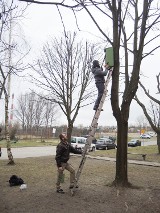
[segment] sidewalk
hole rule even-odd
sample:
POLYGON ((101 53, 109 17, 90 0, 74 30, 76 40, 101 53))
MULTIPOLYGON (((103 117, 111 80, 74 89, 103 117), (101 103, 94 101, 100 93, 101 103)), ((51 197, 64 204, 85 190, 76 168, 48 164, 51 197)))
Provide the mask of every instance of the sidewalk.
MULTIPOLYGON (((46 146, 44 147, 29 147, 13 148, 11 149, 13 156, 15 159, 20 158, 36 157, 47 156, 54 156, 56 153, 56 147, 54 146, 46 146)), ((2 157, 1 155, 0 160, 8 159, 7 153, 7 149, 6 148, 2 148, 2 157)))
MULTIPOLYGON (((160 163, 154 162, 144 161, 132 160, 128 160, 128 163, 131 164, 142 165, 149 166, 160 167, 160 163)), ((102 160, 116 162, 116 159, 114 158, 102 157, 98 156, 94 157, 95 156, 89 156, 89 155, 86 157, 93 159, 102 160)))
MULTIPOLYGON (((56 147, 54 146, 47 146, 45 147, 28 147, 16 148, 12 148, 12 152, 14 159, 21 158, 35 157, 50 156, 55 156, 56 152, 56 147)), ((142 165, 149 166, 160 167, 160 163, 155 162, 151 162, 142 160, 143 161, 133 160, 128 160, 128 163, 131 164, 142 165)), ((95 159, 99 160, 103 160, 107 161, 116 162, 116 160, 115 158, 103 157, 98 156, 94 157, 94 156, 87 155, 87 158, 95 159)), ((2 148, 2 157, 1 155, 0 160, 8 159, 7 153, 7 149, 6 148, 2 148)))

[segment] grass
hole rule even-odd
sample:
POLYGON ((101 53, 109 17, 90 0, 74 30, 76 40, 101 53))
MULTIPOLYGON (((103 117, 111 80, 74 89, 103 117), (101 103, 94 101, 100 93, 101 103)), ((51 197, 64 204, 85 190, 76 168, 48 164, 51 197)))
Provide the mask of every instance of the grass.
MULTIPOLYGON (((47 146, 55 146, 59 143, 59 139, 41 139, 43 140, 39 139, 34 139, 30 140, 18 140, 16 143, 15 141, 11 141, 11 147, 15 148, 20 147, 32 147, 47 146)), ((3 140, 1 141, 0 142, 0 147, 5 148, 6 146, 6 142, 7 141, 3 140)))
MULTIPOLYGON (((124 189, 120 188, 110 187, 115 177, 115 163, 107 161, 91 159, 86 160, 79 182, 79 189, 73 198, 71 197, 68 190, 69 182, 69 172, 65 171, 65 180, 63 187, 66 193, 63 196, 55 193, 55 186, 57 175, 57 167, 52 155, 47 157, 16 159, 16 164, 13 166, 7 165, 7 160, 0 161, 0 171, 1 177, 0 181, 1 195, 0 204, 1 208, 1 212, 11 213, 20 212, 26 213, 31 212, 47 213, 54 212, 64 213, 65 212, 81 212, 79 213, 90 212, 94 213, 101 212, 136 212, 149 213, 151 212, 158 213, 160 208, 159 201, 159 168, 157 167, 140 166, 129 164, 128 169, 128 179, 136 188, 128 188, 124 189), (27 185, 27 189, 23 191, 20 191, 19 187, 9 187, 8 180, 14 173, 23 179, 27 185), (129 208, 129 211, 126 210, 126 204, 129 208)), ((71 157, 70 162, 77 171, 81 158, 76 156, 71 157)))
MULTIPOLYGON (((158 153, 158 149, 156 145, 153 145, 149 146, 133 147, 132 148, 130 147, 128 148, 128 152, 133 153, 142 154, 146 154, 146 161, 156 162, 160 163, 160 155, 158 153)), ((111 157, 116 158, 116 149, 113 149, 109 150, 98 150, 95 152, 90 152, 90 155, 94 156, 107 157, 111 157)), ((142 156, 138 155, 132 155, 128 154, 128 160, 133 160, 131 159, 138 160, 143 160, 142 156)))

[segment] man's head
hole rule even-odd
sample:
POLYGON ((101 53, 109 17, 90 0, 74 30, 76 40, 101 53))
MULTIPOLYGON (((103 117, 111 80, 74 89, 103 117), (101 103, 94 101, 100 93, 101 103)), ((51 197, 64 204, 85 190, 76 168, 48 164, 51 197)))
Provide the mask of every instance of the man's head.
POLYGON ((98 67, 100 67, 99 62, 98 60, 94 60, 93 63, 93 68, 98 67))
POLYGON ((63 134, 60 134, 59 137, 61 141, 67 141, 67 137, 63 134))

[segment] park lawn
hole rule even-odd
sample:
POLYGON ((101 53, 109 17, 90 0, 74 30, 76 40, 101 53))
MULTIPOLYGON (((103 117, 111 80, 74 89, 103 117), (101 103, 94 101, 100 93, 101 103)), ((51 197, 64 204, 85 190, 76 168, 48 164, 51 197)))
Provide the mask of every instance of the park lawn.
MULTIPOLYGON (((11 141, 11 147, 15 148, 22 147, 32 147, 47 146, 55 146, 59 143, 59 139, 55 138, 57 139, 41 139, 43 140, 39 139, 23 140, 18 140, 17 142, 13 141, 11 141)), ((7 141, 3 140, 1 141, 0 142, 0 147, 5 148, 6 146, 6 142, 7 141)))
MULTIPOLYGON (((87 159, 84 166, 79 182, 79 186, 74 197, 71 197, 69 191, 69 172, 65 170, 65 182, 61 185, 66 193, 62 195, 56 193, 56 187, 55 187, 57 175, 57 168, 53 156, 48 157, 40 157, 34 158, 16 159, 14 166, 8 165, 7 166, 8 160, 0 160, 0 172, 1 176, 0 180, 1 196, 0 202, 1 212, 8 213, 13 213, 17 212, 30 213, 36 212, 41 213, 47 213, 54 212, 63 213, 67 212, 80 213, 88 212, 92 213, 103 212, 111 212, 120 213, 124 212, 151 213, 151 212, 158 213, 160 212, 160 205, 159 201, 160 197, 159 167, 146 166, 129 164, 128 169, 128 177, 129 181, 133 186, 128 188, 115 187, 111 185, 115 177, 115 162, 92 159, 87 159), (10 187, 8 181, 11 175, 17 175, 23 179, 27 185, 27 189, 21 191, 19 187, 10 187)), ((81 158, 80 156, 79 156, 71 156, 70 162, 77 171, 81 158)))
MULTIPOLYGON (((127 148, 129 153, 146 154, 146 161, 156 162, 160 163, 160 154, 158 154, 158 149, 156 145, 152 145, 148 146, 132 147, 127 148)), ((109 157, 116 158, 116 151, 118 150, 114 149, 110 149, 112 150, 98 150, 95 152, 90 152, 90 155, 95 156, 105 157, 109 157)), ((128 154, 128 160, 143 160, 142 156, 140 155, 132 155, 128 154)))

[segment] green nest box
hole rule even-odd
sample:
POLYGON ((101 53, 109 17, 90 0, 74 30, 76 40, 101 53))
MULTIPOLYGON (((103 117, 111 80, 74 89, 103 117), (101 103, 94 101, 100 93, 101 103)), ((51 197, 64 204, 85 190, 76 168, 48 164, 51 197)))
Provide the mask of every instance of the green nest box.
POLYGON ((113 53, 113 47, 108 47, 110 48, 106 48, 104 49, 105 55, 105 63, 107 64, 108 63, 111 67, 114 66, 114 62, 113 53))

